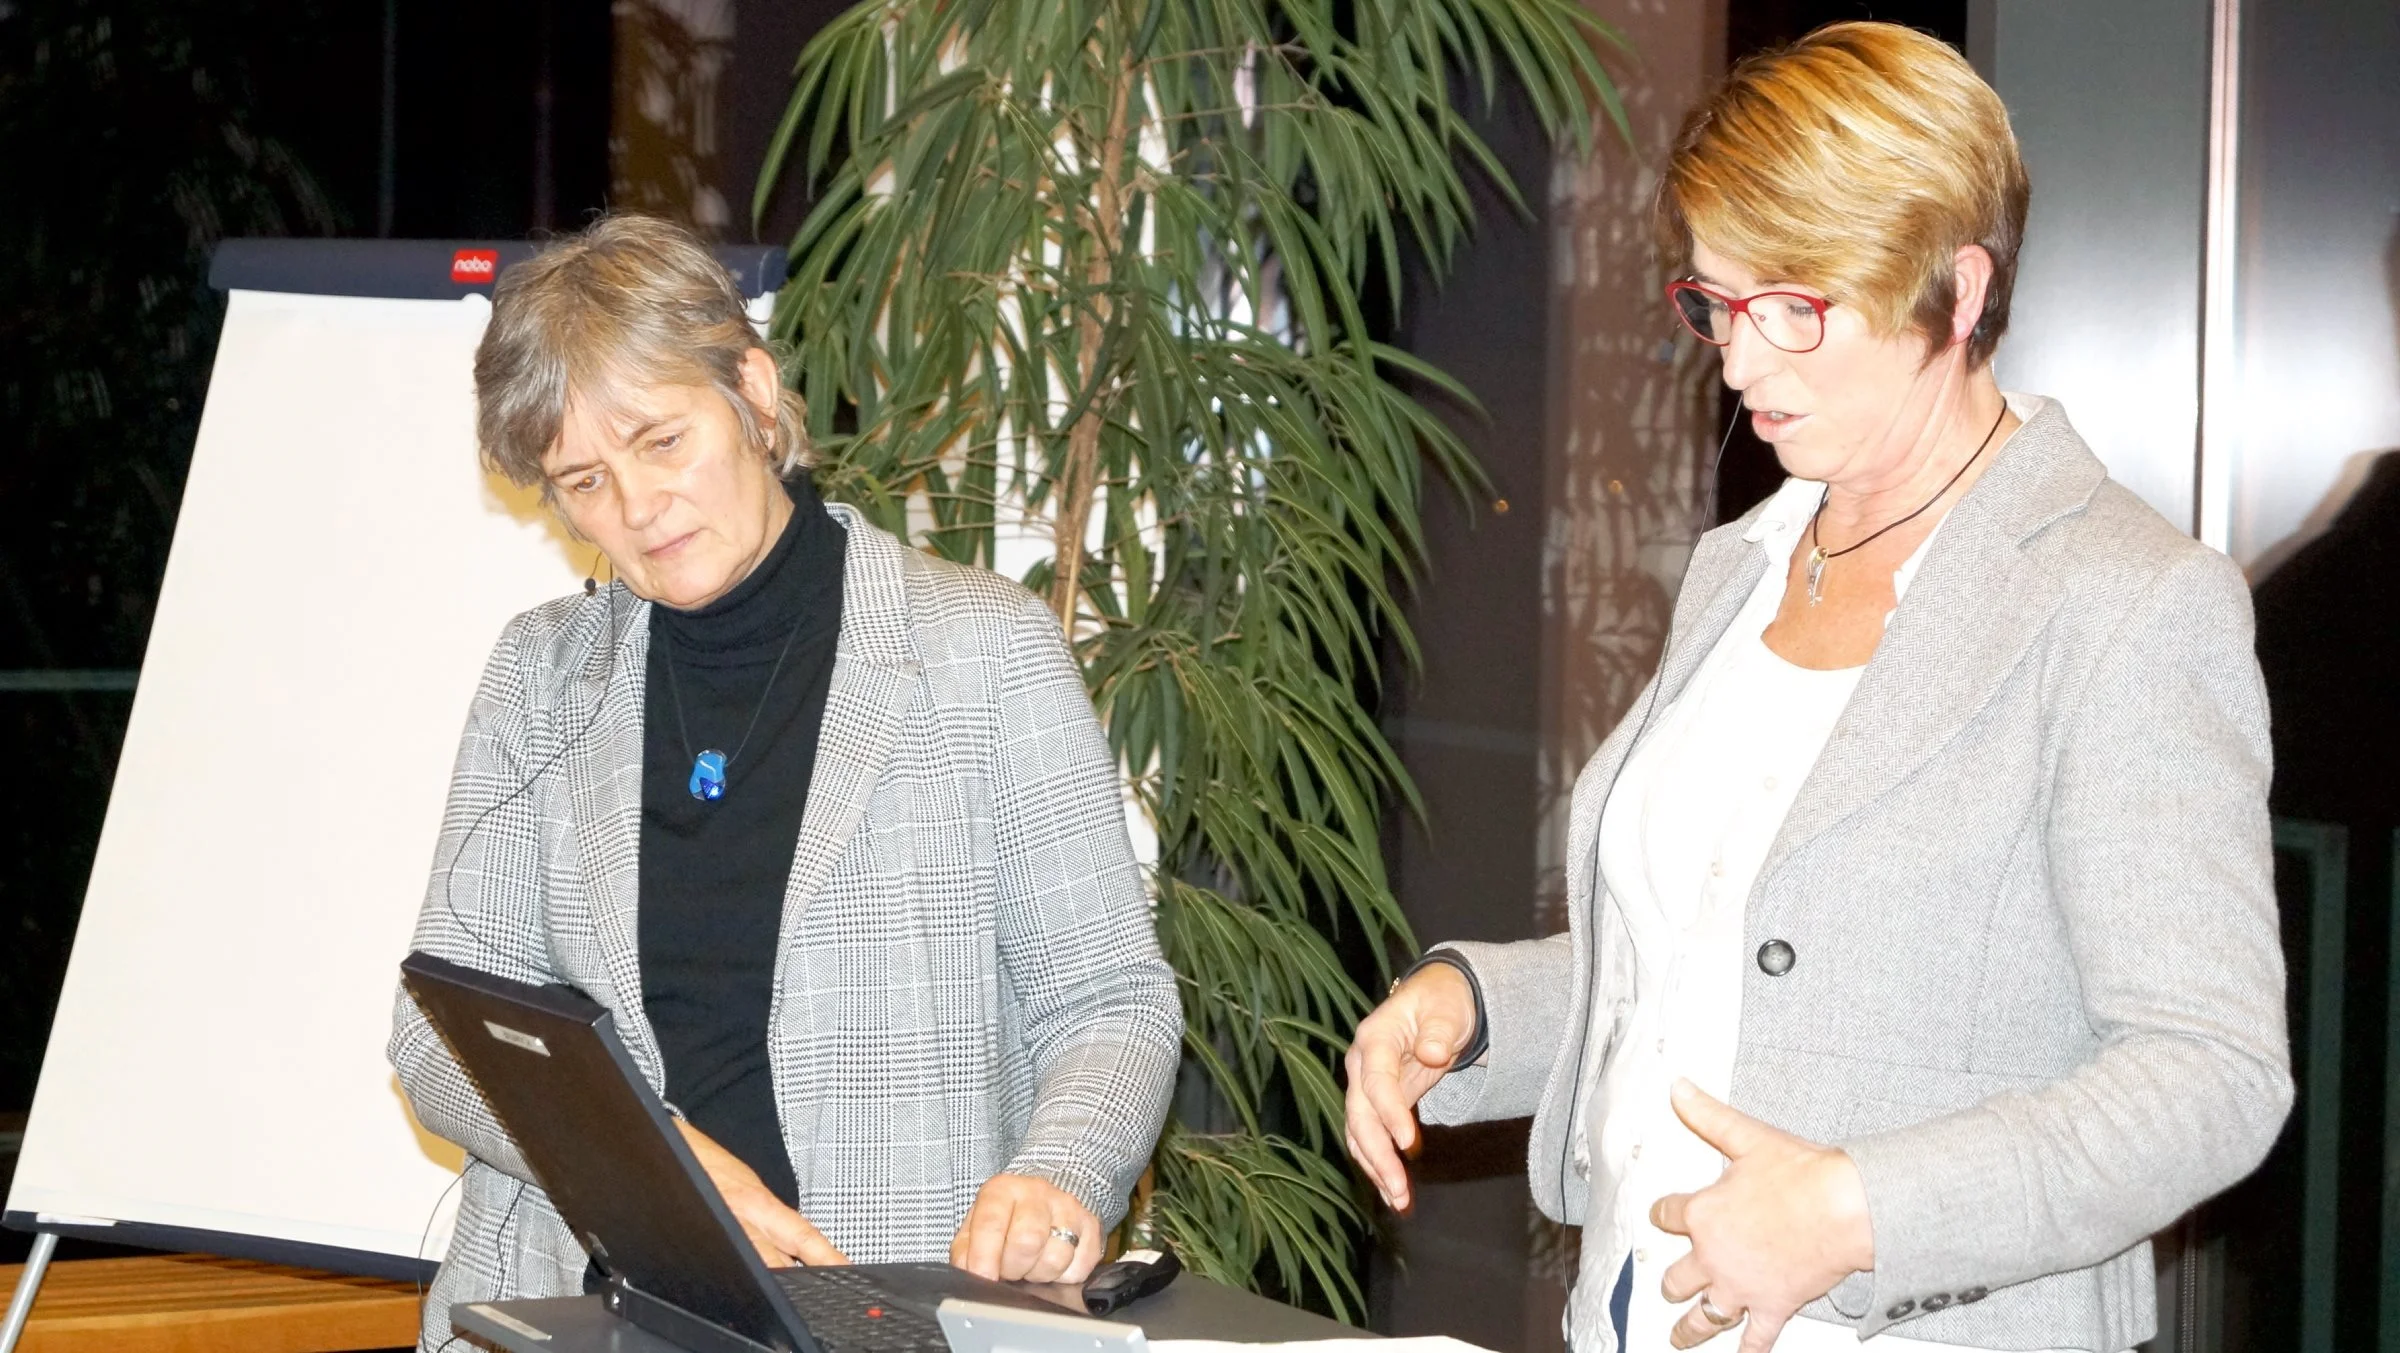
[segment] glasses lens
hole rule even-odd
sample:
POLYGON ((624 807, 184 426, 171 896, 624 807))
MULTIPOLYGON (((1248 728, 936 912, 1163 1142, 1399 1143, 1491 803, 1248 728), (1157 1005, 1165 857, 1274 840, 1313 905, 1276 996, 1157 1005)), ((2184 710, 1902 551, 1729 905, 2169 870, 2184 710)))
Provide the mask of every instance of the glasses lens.
POLYGON ((1724 301, 1695 286, 1685 285, 1674 289, 1671 294, 1674 305, 1681 321, 1691 332, 1704 341, 1721 346, 1730 342, 1730 309, 1724 301))
POLYGON ((1824 336, 1822 312, 1812 299, 1795 293, 1773 292, 1750 298, 1748 309, 1769 342, 1787 352, 1808 352, 1820 345, 1824 336))

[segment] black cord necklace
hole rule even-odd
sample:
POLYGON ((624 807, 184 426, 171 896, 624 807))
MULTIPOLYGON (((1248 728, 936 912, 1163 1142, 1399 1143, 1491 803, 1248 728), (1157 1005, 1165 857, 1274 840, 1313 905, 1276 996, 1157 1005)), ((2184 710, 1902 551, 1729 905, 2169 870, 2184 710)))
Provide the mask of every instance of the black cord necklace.
POLYGON ((731 755, 719 750, 707 748, 693 755, 671 645, 664 653, 671 697, 674 704, 678 728, 687 754, 693 756, 693 766, 687 787, 692 797, 703 802, 713 802, 725 797, 729 765, 745 750, 790 649, 805 624, 805 618, 795 623, 780 651, 740 741, 731 755))
POLYGON ((2008 413, 2004 400, 2003 408, 1975 452, 1934 496, 1909 514, 1890 523, 1850 546, 1829 552, 1823 548, 1818 533, 1818 521, 1830 491, 1820 501, 1808 522, 1811 548, 1806 564, 1805 578, 1809 605, 1814 606, 1822 601, 1821 583, 1825 567, 1830 561, 1863 548, 1885 534, 1917 518, 1941 500, 1976 462, 1987 448, 2008 413))

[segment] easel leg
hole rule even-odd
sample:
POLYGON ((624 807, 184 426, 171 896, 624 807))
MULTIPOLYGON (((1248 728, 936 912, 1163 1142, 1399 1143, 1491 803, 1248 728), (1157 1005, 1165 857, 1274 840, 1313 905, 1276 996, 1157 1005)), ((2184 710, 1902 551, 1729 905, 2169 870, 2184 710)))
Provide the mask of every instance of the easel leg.
POLYGON ((0 1321, 0 1353, 13 1353, 29 1317, 48 1265, 59 1241, 56 1232, 35 1232, 29 1256, 20 1275, 4 1321, 0 1321))

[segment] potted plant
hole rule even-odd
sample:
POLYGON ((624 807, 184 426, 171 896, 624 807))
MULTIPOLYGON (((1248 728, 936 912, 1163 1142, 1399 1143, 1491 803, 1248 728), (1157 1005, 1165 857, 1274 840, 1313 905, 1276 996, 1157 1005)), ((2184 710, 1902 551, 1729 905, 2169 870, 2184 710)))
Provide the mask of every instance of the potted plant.
POLYGON ((1415 790, 1371 717, 1381 635, 1414 660, 1401 593, 1420 559, 1419 506, 1427 467, 1464 487, 1477 473, 1458 439, 1396 382, 1409 379, 1472 401, 1441 373, 1372 338, 1361 295, 1377 276, 1396 293, 1404 240, 1439 264, 1471 222, 1464 171, 1507 178, 1452 101, 1514 78, 1551 136, 1587 149, 1600 110, 1624 123, 1599 53, 1613 35, 1571 0, 1075 0, 874 0, 839 17, 806 48, 756 203, 795 168, 816 188, 773 319, 811 413, 823 489, 946 557, 1005 567, 1047 597, 1071 638, 1155 848, 1159 936, 1182 981, 1188 1073, 1131 1224, 1167 1238, 1196 1272, 1361 1316, 1354 1246, 1367 1217, 1342 1157, 1343 1106, 1333 1067, 1369 998, 1335 949, 1342 938, 1380 964, 1414 946, 1384 872, 1378 829, 1389 797, 1416 806, 1415 790))

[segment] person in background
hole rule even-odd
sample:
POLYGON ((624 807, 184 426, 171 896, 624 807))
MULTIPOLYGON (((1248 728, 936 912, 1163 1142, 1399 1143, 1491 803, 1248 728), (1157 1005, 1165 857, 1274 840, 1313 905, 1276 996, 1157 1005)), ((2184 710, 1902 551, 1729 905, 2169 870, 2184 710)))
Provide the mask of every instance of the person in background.
MULTIPOLYGON (((541 489, 565 526, 604 556, 612 581, 520 614, 501 634, 469 711, 415 947, 524 982, 571 984, 601 1003, 757 1249, 769 1264, 948 1259, 988 1278, 1078 1282, 1092 1270, 1156 1141, 1180 1057, 1181 1013, 1123 820, 1118 774, 1058 623, 1032 594, 992 573, 935 560, 818 496, 805 469, 803 422, 729 275, 687 231, 656 219, 616 215, 502 273, 475 364, 479 444, 490 470, 541 489)), ((428 1347, 446 1342, 451 1302, 581 1291, 588 1261, 442 1039, 402 990, 388 1053, 421 1123, 468 1152, 462 1208, 424 1320, 428 1347)))
MULTIPOLYGON (((1583 1231, 1568 1334, 1580 1353, 1689 1347, 1729 1333, 1745 1353, 1870 1349, 2125 1350, 2154 1332, 2154 1270, 2145 1237, 2256 1167, 2284 1121, 2291 1095, 2268 815, 2269 729, 2243 576, 2110 479, 2054 400, 2001 392, 1990 364, 2004 330, 2029 189, 2002 103, 1952 49, 1903 27, 1848 22, 1741 65, 1684 127, 1658 193, 1662 237, 1689 272, 1667 289, 1673 316, 1723 355, 1723 375, 1790 477, 1767 501, 1697 543, 1657 674, 1582 773, 1572 801, 1568 933, 1529 943, 1437 946, 1360 1025, 1348 1057, 1348 1146, 1388 1203, 1405 1208, 1418 1125, 1535 1115, 1528 1174, 1539 1206, 1583 1231)), ((2094 277, 2085 304, 2135 303, 2094 277)))

